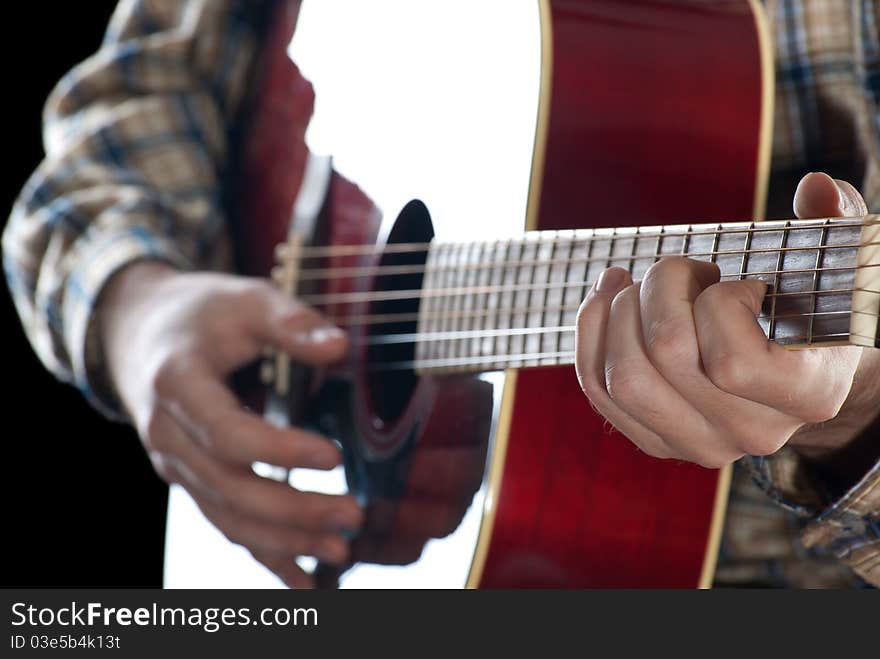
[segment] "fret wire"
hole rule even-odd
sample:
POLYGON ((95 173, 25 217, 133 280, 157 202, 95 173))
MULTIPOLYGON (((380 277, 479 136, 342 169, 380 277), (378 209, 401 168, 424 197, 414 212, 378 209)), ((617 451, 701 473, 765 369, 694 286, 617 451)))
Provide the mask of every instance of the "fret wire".
MULTIPOLYGON (((508 328, 514 324, 513 314, 516 309, 516 290, 511 292, 511 311, 508 315, 508 328)), ((524 240, 519 241, 520 248, 519 252, 521 260, 525 252, 526 241, 524 240)), ((520 266, 515 269, 513 278, 515 282, 519 283, 520 266)), ((511 352, 511 337, 508 335, 506 339, 506 348, 505 352, 511 352)))
MULTIPOLYGON (((300 250, 300 257, 309 259, 330 256, 346 256, 409 252, 414 251, 426 251, 438 243, 428 242, 420 243, 398 243, 387 245, 323 245, 305 247, 300 250)), ((842 218, 830 218, 842 220, 832 226, 841 228, 870 226, 879 223, 880 219, 873 215, 869 215, 849 222, 842 218)), ((739 233, 746 231, 755 233, 778 231, 780 227, 766 226, 757 226, 747 229, 732 227, 723 229, 722 233, 739 233)), ((716 230, 695 231, 691 228, 696 224, 682 224, 680 225, 663 225, 670 227, 690 227, 686 231, 666 234, 671 236, 696 235, 712 235, 716 230)), ((791 230, 799 231, 818 228, 817 220, 795 220, 799 224, 790 226, 791 230)), ((287 257, 286 244, 279 244, 276 248, 277 255, 280 260, 287 257)), ((759 224, 770 224, 777 221, 767 221, 759 224)), ((454 245, 459 243, 445 242, 444 245, 454 245)), ((540 232, 527 232, 527 234, 540 233, 540 232)), ((739 224, 731 221, 730 225, 739 224)), ((600 234, 597 239, 604 239, 600 234)))
MULTIPOLYGON (((492 249, 487 256, 491 264, 497 264, 499 260, 499 251, 501 240, 496 240, 492 249)), ((487 313, 480 317, 481 319, 479 324, 481 329, 485 330, 492 329, 487 326, 489 317, 487 313)), ((487 293, 485 297, 484 304, 478 309, 487 309, 491 308, 490 303, 492 299, 493 293, 487 293)), ((493 280, 493 274, 496 269, 488 268, 487 271, 486 281, 487 285, 491 285, 493 280)), ((478 342, 475 352, 477 355, 482 354, 482 342, 478 342)), ((499 306, 496 299, 496 307, 499 306)))
MULTIPOLYGON (((562 277, 562 284, 568 280, 570 269, 570 263, 574 250, 574 240, 570 240, 568 246, 568 253, 567 262, 562 277)), ((565 301, 565 296, 568 289, 561 285, 560 290, 560 306, 564 305, 565 301)), ((556 339, 556 351, 561 350, 561 346, 562 334, 557 334, 556 339)), ((553 278, 553 266, 550 266, 548 271, 551 279, 553 278)), ((561 326, 562 322, 562 314, 560 311, 558 322, 561 326)), ((542 318, 546 318, 546 308, 543 313, 542 318)), ((554 243, 554 253, 558 245, 554 243)))
MULTIPOLYGON (((477 297, 480 293, 475 280, 476 271, 469 269, 463 268, 464 272, 462 281, 477 292, 468 292, 461 295, 457 307, 461 312, 471 313, 477 297)), ((467 248, 464 252, 465 261, 463 265, 466 266, 470 263, 479 262, 479 255, 474 253, 479 251, 479 242, 475 242, 471 247, 467 248)), ((455 344, 453 352, 454 356, 466 356, 467 347, 463 341, 460 341, 455 344)), ((470 316, 458 319, 458 326, 463 328, 472 317, 470 316)))
POLYGON ((819 249, 817 249, 816 264, 816 270, 813 274, 812 288, 814 293, 811 296, 811 314, 808 320, 808 343, 812 343, 812 339, 814 330, 814 314, 817 303, 817 298, 816 291, 819 285, 819 270, 824 260, 824 252, 822 248, 826 243, 827 239, 827 228, 829 223, 826 219, 821 231, 819 249))
MULTIPOLYGON (((750 255, 750 248, 753 234, 751 232, 747 232, 745 238, 739 279, 744 281, 747 270, 748 264, 748 258, 750 255)), ((754 226, 754 221, 749 226, 754 226)))
POLYGON ((690 242, 691 233, 690 232, 692 225, 688 224, 688 228, 685 232, 682 244, 681 255, 685 256, 687 255, 690 242))
MULTIPOLYGON (((474 246, 480 243, 472 243, 466 247, 462 248, 461 252, 458 270, 459 276, 464 288, 472 290, 465 291, 453 298, 450 315, 459 315, 451 321, 451 325, 458 330, 464 331, 467 323, 472 317, 463 315, 472 311, 467 306, 478 292, 470 292, 476 290, 476 284, 471 282, 471 275, 476 273, 472 270, 465 269, 467 265, 474 262, 473 257, 474 246)), ((451 355, 456 358, 468 356, 461 354, 462 349, 462 341, 454 341, 451 345, 451 355)))
MULTIPOLYGON (((366 266, 347 268, 320 268, 304 269, 300 273, 310 273, 299 278, 303 280, 310 279, 329 279, 343 277, 355 278, 381 275, 416 274, 424 272, 424 266, 418 265, 409 265, 405 266, 366 266)), ((742 250, 720 250, 716 252, 692 252, 679 254, 690 258, 705 257, 731 256, 744 253, 742 250)), ((880 244, 880 241, 850 244, 828 245, 822 247, 823 250, 844 249, 856 249, 880 244)), ((786 247, 782 252, 808 251, 818 248, 813 245, 808 246, 786 247)), ((749 250, 749 255, 764 253, 778 253, 781 249, 775 248, 749 250)), ((510 265, 542 265, 548 262, 536 261, 524 261, 520 262, 511 262, 510 265)), ((485 264, 470 264, 462 267, 478 269, 489 267, 485 264)), ((635 260, 652 259, 651 255, 636 256, 635 260)), ((591 263, 602 259, 592 259, 591 263)), ((581 262, 581 258, 574 261, 581 262)), ((752 234, 748 234, 750 240, 752 234)))
MULTIPOLYGON (((564 318, 564 313, 563 309, 566 302, 566 296, 569 290, 563 285, 570 279, 572 262, 575 251, 576 240, 572 239, 569 245, 569 252, 568 261, 566 265, 561 293, 558 317, 558 323, 562 326, 564 318)), ((580 299, 583 300, 587 294, 586 285, 581 285, 580 299)), ((584 280, 589 278, 588 272, 584 272, 584 280)), ((588 256, 593 242, 589 241, 588 256)), ((557 350, 561 349, 561 345, 557 341, 557 350)))
POLYGON ((630 252, 630 257, 629 261, 628 270, 633 275, 635 271, 635 259, 637 251, 637 246, 639 235, 639 228, 636 228, 636 232, 633 236, 633 241, 632 246, 630 252))
MULTIPOLYGON (((457 267, 458 263, 458 253, 461 248, 459 245, 454 245, 448 250, 447 257, 448 268, 443 279, 444 287, 448 287, 453 283, 458 272, 457 267)), ((441 319, 440 326, 442 330, 447 331, 451 328, 450 326, 454 319, 454 316, 450 314, 450 307, 454 302, 454 296, 445 295, 438 306, 438 310, 441 315, 441 319)), ((453 356, 449 353, 450 345, 443 346, 441 355, 447 359, 453 356)))
POLYGON ((660 230, 657 234, 657 242, 655 250, 653 259, 653 263, 656 264, 660 260, 662 252, 662 243, 664 236, 664 231, 665 227, 661 225, 660 230))
MULTIPOLYGON (((431 297, 451 297, 467 293, 477 293, 488 292, 489 287, 472 287, 468 288, 459 288, 437 289, 425 291, 420 289, 370 291, 333 294, 303 295, 298 299, 313 304, 345 304, 369 301, 424 299, 431 297)), ((814 273, 814 268, 764 271, 749 272, 748 276, 771 275, 814 273)), ((855 266, 824 267, 820 272, 853 271, 869 268, 880 267, 880 263, 855 266)), ((548 286, 544 284, 529 284, 514 285, 511 290, 539 290, 548 286)), ((564 288, 576 287, 591 282, 565 282, 564 288)), ((737 277, 736 273, 720 274, 722 279, 726 277, 737 277)))
MULTIPOLYGON (((506 264, 509 260, 510 254, 510 249, 513 244, 513 240, 507 240, 505 247, 505 253, 503 261, 497 265, 500 270, 499 281, 502 285, 506 278, 506 264)), ((497 305, 495 315, 495 327, 499 327, 501 320, 501 314, 503 298, 503 294, 499 292, 497 294, 497 305)), ((498 345, 497 338, 493 338, 491 352, 494 353, 498 351, 498 345)))
MULTIPOLYGON (((532 300, 532 289, 531 287, 535 285, 536 266, 531 266, 531 271, 529 277, 529 287, 526 294, 526 307, 531 306, 532 300)), ((537 257, 539 248, 539 244, 535 241, 535 255, 537 261, 537 257)), ((525 351, 525 340, 523 340, 523 348, 525 351)))
MULTIPOLYGON (((789 222, 786 222, 782 230, 780 249, 777 258, 776 274, 774 274, 774 290, 778 291, 782 275, 781 271, 783 260, 783 250, 786 246, 787 235, 786 228, 789 222)), ((775 320, 776 298, 771 301, 771 310, 770 314, 768 338, 772 341, 775 337, 775 320)))
POLYGON ((710 260, 713 264, 717 264, 717 255, 720 238, 721 224, 718 224, 718 231, 716 231, 713 237, 712 247, 710 253, 710 260))
MULTIPOLYGON (((541 312, 541 326, 546 325, 546 308, 548 306, 548 297, 551 291, 556 288, 557 282, 553 281, 553 265, 546 265, 546 274, 548 282, 548 287, 543 294, 544 304, 545 308, 541 312)), ((550 256, 549 263, 554 262, 560 239, 560 232, 557 230, 551 243, 550 256)), ((557 334, 556 338, 558 343, 562 334, 557 334)), ((564 295, 565 288, 561 286, 561 291, 564 295)), ((539 339, 538 345, 542 345, 542 341, 539 339)), ((557 351, 559 349, 557 344, 557 351)))

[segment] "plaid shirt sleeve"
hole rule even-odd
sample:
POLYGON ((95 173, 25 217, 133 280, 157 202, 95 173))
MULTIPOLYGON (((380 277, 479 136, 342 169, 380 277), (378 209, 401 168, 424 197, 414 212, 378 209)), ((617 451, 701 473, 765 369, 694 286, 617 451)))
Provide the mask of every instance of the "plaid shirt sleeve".
MULTIPOLYGON (((790 217, 793 193, 798 180, 806 171, 823 171, 852 182, 862 191, 871 212, 880 212, 880 4, 875 0, 764 0, 775 36, 776 90, 770 217, 790 217)), ((738 582, 810 587, 853 585, 852 573, 869 584, 880 587, 880 463, 865 463, 862 477, 842 488, 828 482, 821 470, 788 447, 771 456, 747 458, 734 483, 718 575, 730 583, 738 582), (751 491, 744 477, 748 473, 766 496, 751 491), (848 576, 839 569, 841 563, 853 570, 848 576)), ((880 455, 880 424, 875 423, 865 439, 873 443, 873 456, 880 455)))
POLYGON ((102 371, 100 349, 96 342, 93 311, 104 284, 115 271, 137 259, 161 259, 183 269, 229 268, 230 252, 218 187, 223 173, 229 123, 241 99, 256 43, 256 3, 242 0, 125 0, 118 5, 99 51, 67 74, 51 93, 44 110, 44 160, 27 183, 15 205, 3 238, 4 270, 24 328, 43 363, 59 378, 76 384, 93 404, 110 416, 120 417, 120 409, 102 371))

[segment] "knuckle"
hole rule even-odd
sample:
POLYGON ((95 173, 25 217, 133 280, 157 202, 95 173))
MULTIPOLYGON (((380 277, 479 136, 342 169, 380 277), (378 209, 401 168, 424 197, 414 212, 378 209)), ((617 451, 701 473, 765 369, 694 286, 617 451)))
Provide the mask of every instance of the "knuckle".
POLYGON ((668 256, 661 259, 649 267, 644 276, 644 281, 653 280, 664 277, 672 273, 676 273, 690 270, 690 261, 686 257, 680 256, 668 256))
POLYGON ((736 394, 749 391, 754 386, 754 379, 761 370, 754 368, 743 356, 732 353, 725 353, 704 361, 705 371, 711 382, 720 389, 729 393, 736 394))
POLYGON ((674 457, 674 454, 667 448, 661 444, 653 442, 651 443, 639 443, 633 442, 644 453, 654 458, 664 460, 674 457))
POLYGON ((670 318, 654 324, 650 327, 646 337, 646 346, 649 356, 658 363, 668 365, 681 362, 687 355, 690 350, 691 343, 687 337, 691 327, 680 318, 670 318))
POLYGON ((746 438, 741 438, 737 444, 738 448, 745 454, 755 456, 763 456, 770 455, 778 451, 785 442, 785 439, 780 440, 777 435, 772 435, 766 433, 763 435, 756 435, 746 438))
POLYGON ((159 451, 166 450, 169 446, 169 439, 170 439, 164 417, 164 412, 155 405, 149 412, 141 430, 142 441, 148 450, 159 451))
POLYGON ((173 388, 178 383, 179 373, 178 361, 171 359, 164 359, 154 371, 150 383, 150 389, 153 394, 160 398, 164 398, 173 388))
POLYGON ((607 395, 613 400, 623 402, 639 400, 649 393, 645 389, 645 378, 641 369, 630 360, 626 360, 615 364, 608 365, 605 370, 607 395))
POLYGON ((605 387, 593 375, 585 375, 578 378, 582 391, 589 400, 595 404, 599 403, 607 394, 605 387))
POLYGON ((798 416, 803 421, 810 424, 816 424, 826 422, 836 418, 844 401, 839 401, 830 396, 821 396, 818 400, 812 401, 810 405, 805 406, 798 416))

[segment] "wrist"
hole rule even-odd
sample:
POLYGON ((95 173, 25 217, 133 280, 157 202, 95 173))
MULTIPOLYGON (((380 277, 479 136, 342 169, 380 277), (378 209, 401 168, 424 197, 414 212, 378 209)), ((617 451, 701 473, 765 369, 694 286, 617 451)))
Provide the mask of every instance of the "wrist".
POLYGON ((788 445, 814 466, 822 475, 845 489, 859 480, 880 458, 880 381, 880 350, 862 349, 862 353, 849 395, 838 413, 834 418, 822 423, 803 426, 789 440, 788 445))
POLYGON ((136 351, 137 342, 135 338, 137 330, 143 326, 149 315, 145 310, 147 301, 157 294, 162 283, 178 275, 180 271, 166 262, 157 260, 138 260, 118 270, 105 283, 95 309, 95 327, 97 334, 97 347, 107 377, 117 397, 131 418, 131 410, 121 378, 124 369, 131 370, 133 360, 143 362, 132 355, 132 351, 136 351))

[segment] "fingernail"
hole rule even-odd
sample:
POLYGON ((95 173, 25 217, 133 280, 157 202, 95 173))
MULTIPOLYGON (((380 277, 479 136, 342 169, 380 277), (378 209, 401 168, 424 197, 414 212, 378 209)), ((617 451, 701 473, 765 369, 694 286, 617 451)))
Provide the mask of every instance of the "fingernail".
POLYGON ((847 183, 837 179, 832 179, 838 192, 838 207, 840 216, 845 217, 857 216, 862 214, 862 210, 859 203, 853 198, 853 194, 858 195, 857 190, 847 183))
POLYGON ((297 342, 314 344, 327 342, 331 340, 338 339, 344 337, 345 333, 337 327, 329 325, 313 328, 310 330, 302 332, 297 332, 294 338, 297 342))
POLYGON ((623 285, 626 274, 624 270, 617 268, 611 268, 602 272, 597 282, 596 288, 598 292, 605 294, 610 293, 616 293, 623 285))

